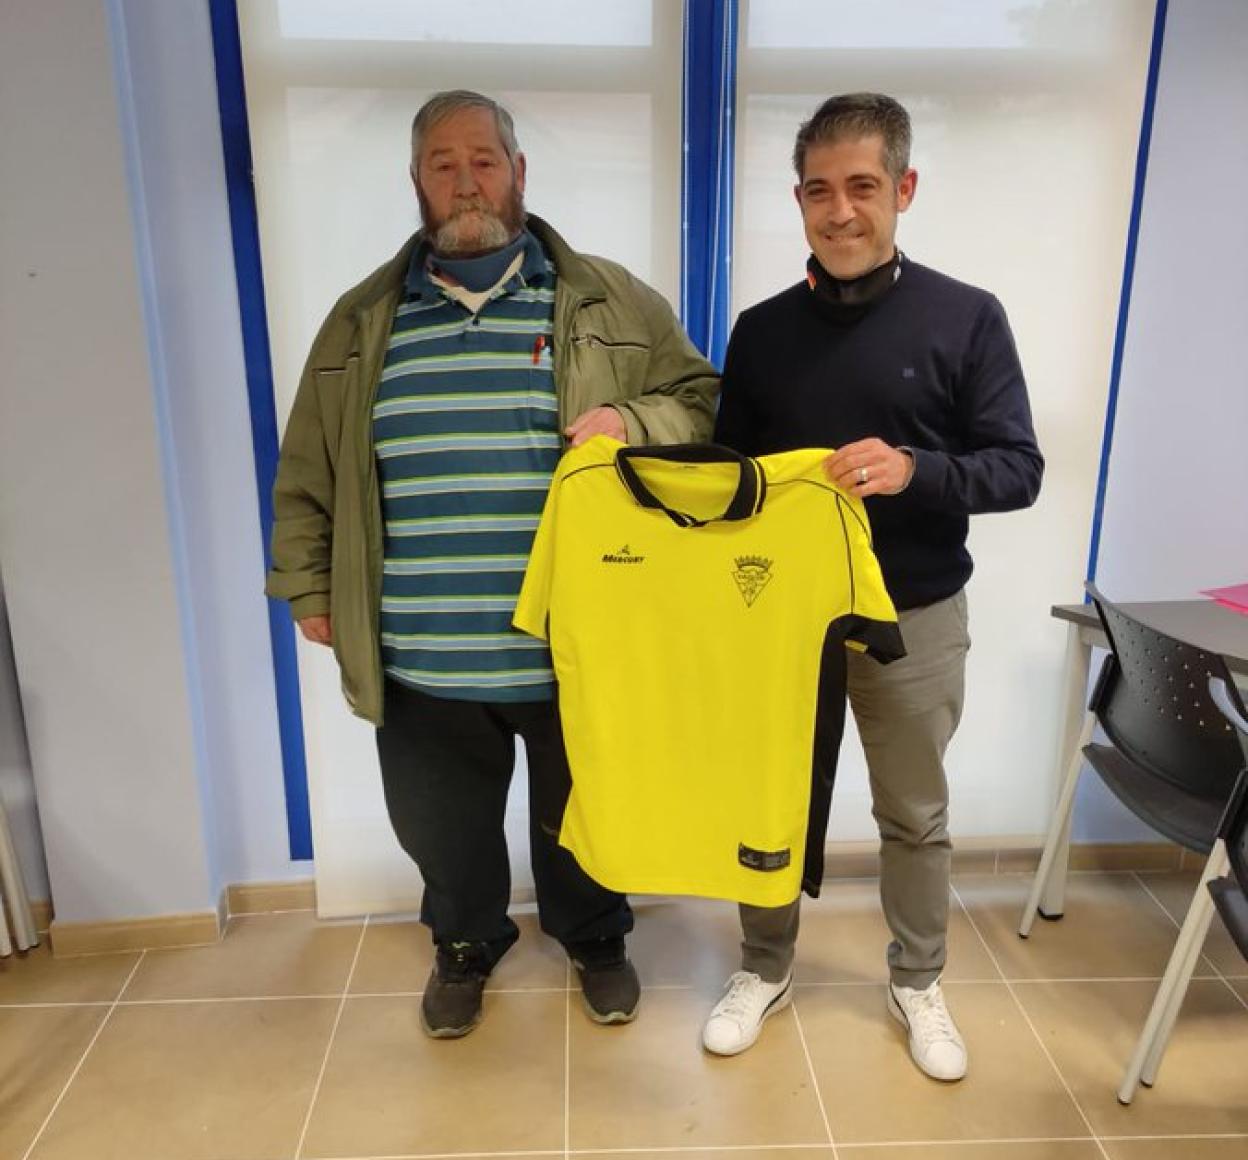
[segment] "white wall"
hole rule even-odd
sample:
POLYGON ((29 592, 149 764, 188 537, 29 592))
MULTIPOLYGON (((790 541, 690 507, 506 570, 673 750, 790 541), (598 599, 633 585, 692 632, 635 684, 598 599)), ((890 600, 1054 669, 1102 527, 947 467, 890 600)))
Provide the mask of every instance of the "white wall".
POLYGON ((29 760, 18 729, 6 728, 0 770, 33 896, 53 894, 60 921, 101 920, 209 909, 226 883, 304 876, 308 866, 289 859, 257 502, 207 8, 197 0, 158 4, 149 0, 57 0, 7 16, 0 58, 3 223, 0 227, 0 341, 7 354, 0 382, 0 543, 16 659, 16 687, 6 691, 0 665, 0 726, 18 721, 18 686, 29 739, 29 760), (45 874, 27 765, 33 767, 48 865, 45 874))
POLYGON ((1122 601, 1193 597, 1200 589, 1248 580, 1248 366, 1242 345, 1248 310, 1248 219, 1240 202, 1248 180, 1248 6, 1240 0, 1170 0, 1108 479, 1097 582, 1108 597, 1122 601))
MULTIPOLYGON (((1193 598, 1201 589, 1248 580, 1248 379, 1241 343, 1248 306, 1244 267, 1248 259, 1248 221, 1238 204, 1238 193, 1248 185, 1248 7, 1239 0, 1169 0, 1102 523, 1096 583, 1110 599, 1125 601, 1193 598)), ((1073 831, 1076 839, 1126 840, 1154 837, 1091 776, 1081 781, 1073 831)))
POLYGON ((0 51, 0 350, 0 552, 26 726, 57 918, 68 922, 200 910, 212 903, 159 454, 104 6, 82 0, 48 0, 39 4, 7 6, 0 51))
POLYGON ((135 219, 166 475, 175 512, 175 545, 197 753, 215 861, 214 885, 307 876, 309 866, 289 859, 281 758, 266 599, 263 594, 264 562, 208 10, 200 0, 113 0, 119 56, 118 74, 136 207, 135 219))

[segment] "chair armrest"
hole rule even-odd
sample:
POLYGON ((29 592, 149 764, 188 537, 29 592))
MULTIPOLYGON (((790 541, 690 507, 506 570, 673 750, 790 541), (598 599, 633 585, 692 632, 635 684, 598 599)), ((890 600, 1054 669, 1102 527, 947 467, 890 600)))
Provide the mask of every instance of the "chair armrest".
POLYGON ((1219 677, 1210 677, 1209 684, 1210 695, 1215 704, 1225 717, 1239 732, 1242 738, 1248 738, 1248 720, 1235 703, 1225 681, 1219 677))
POLYGON ((1244 753, 1246 765, 1248 765, 1248 720, 1235 702, 1239 698, 1233 696, 1225 681, 1218 677, 1210 677, 1209 684, 1210 697, 1220 711, 1237 731, 1241 747, 1244 753))

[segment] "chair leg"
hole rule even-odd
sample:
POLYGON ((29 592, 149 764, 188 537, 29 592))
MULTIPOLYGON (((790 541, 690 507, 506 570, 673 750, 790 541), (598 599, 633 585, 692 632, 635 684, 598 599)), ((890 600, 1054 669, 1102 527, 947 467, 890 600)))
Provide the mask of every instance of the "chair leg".
POLYGON ((1063 916, 1068 872, 1073 813, 1073 799, 1071 807, 1067 809, 1060 833, 1052 863, 1036 911, 1042 918, 1054 922, 1063 916))
POLYGON ((1212 851, 1192 902, 1193 907, 1200 903, 1204 910, 1204 915, 1186 949, 1186 960, 1183 965, 1183 986, 1176 989, 1167 1005, 1156 1035, 1145 1059, 1139 1081, 1146 1087, 1153 1086, 1175 1023, 1179 1014, 1188 984, 1203 950, 1204 941, 1212 918, 1214 907, 1206 885, 1213 878, 1222 876, 1228 872, 1229 860, 1224 843, 1220 839, 1212 851))
POLYGON ((1224 844, 1218 840, 1206 866, 1205 873, 1188 910, 1151 1008, 1117 1092, 1118 1101, 1126 1106, 1132 1101, 1137 1086, 1147 1071, 1150 1083, 1155 1077, 1210 924, 1213 908, 1212 900, 1204 886, 1209 877, 1224 873, 1228 863, 1224 844))
POLYGON ((1083 748, 1090 741, 1095 725, 1095 715, 1088 713, 1069 759, 1054 810, 1045 845, 1018 928, 1019 936, 1025 938, 1029 936, 1037 911, 1043 906, 1046 917, 1060 916, 1064 904, 1064 891, 1069 852, 1070 826, 1074 797, 1083 763, 1083 748))

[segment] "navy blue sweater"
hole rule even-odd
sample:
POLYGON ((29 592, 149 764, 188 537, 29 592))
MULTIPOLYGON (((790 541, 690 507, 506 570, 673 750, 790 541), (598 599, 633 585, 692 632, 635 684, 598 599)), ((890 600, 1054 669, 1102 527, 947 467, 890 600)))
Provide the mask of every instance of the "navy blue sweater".
POLYGON ((973 563, 965 545, 969 515, 1026 508, 1036 500, 1044 461, 1036 443, 1024 379, 1004 310, 993 295, 905 259, 895 284, 857 319, 840 321, 822 307, 805 281, 745 311, 736 322, 727 351, 715 441, 751 456, 819 446, 833 448, 871 436, 914 450, 915 470, 910 484, 901 495, 868 497, 865 501, 885 582, 898 609, 921 607, 957 593, 970 577, 973 563))

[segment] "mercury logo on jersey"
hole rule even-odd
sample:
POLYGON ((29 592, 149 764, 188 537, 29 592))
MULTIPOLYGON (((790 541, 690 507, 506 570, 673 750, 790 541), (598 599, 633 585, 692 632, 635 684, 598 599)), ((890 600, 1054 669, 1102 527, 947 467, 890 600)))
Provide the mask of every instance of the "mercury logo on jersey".
POLYGON ((626 544, 613 553, 604 553, 600 560, 605 564, 639 564, 645 561, 645 556, 632 553, 629 546, 626 544))
POLYGON ((772 577, 771 570, 774 560, 759 556, 741 556, 734 559, 733 577, 747 606, 752 606, 763 589, 769 582, 772 577))

